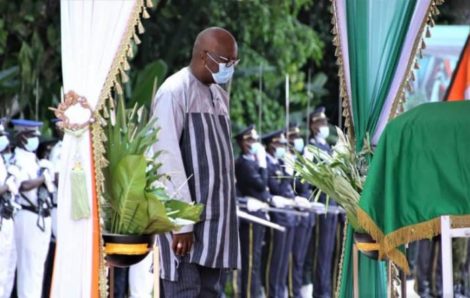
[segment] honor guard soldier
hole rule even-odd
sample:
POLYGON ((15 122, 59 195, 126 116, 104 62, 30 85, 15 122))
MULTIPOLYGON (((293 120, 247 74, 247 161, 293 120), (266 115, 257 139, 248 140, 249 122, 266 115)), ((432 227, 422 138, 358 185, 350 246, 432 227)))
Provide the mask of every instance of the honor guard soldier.
MULTIPOLYGON (((314 242, 319 244, 313 247, 313 252, 315 256, 310 255, 310 257, 315 259, 313 274, 313 297, 333 297, 333 292, 334 256, 336 240, 336 234, 338 223, 338 214, 329 213, 318 215, 317 223, 317 227, 314 238, 314 242)), ((332 149, 326 140, 329 135, 329 131, 328 120, 326 116, 324 107, 319 107, 309 116, 309 123, 310 135, 309 144, 315 146, 328 154, 332 154, 332 149)), ((326 203, 326 194, 321 194, 319 199, 321 203, 326 203)), ((336 202, 330 198, 329 202, 329 206, 337 206, 336 202)))
MULTIPOLYGON (((302 297, 301 289, 303 282, 303 268, 309 245, 312 234, 312 230, 315 222, 315 213, 307 213, 308 215, 299 217, 299 223, 295 229, 294 236, 294 243, 291 261, 292 259, 291 269, 289 273, 289 296, 297 298, 302 297)), ((294 161, 296 158, 296 154, 303 154, 304 148, 304 141, 301 136, 299 125, 296 123, 291 123, 286 133, 289 145, 289 149, 286 156, 294 161)), ((300 210, 307 210, 311 208, 311 205, 308 199, 311 197, 312 188, 309 184, 303 183, 298 179, 293 178, 292 181, 292 185, 296 196, 295 199, 296 207, 300 210)), ((286 162, 286 170, 288 174, 294 177, 294 169, 290 166, 294 162, 286 162)))
POLYGON ((295 195, 291 184, 292 180, 286 172, 283 160, 286 150, 287 141, 284 134, 284 130, 279 130, 263 136, 262 142, 266 145, 267 157, 268 185, 272 198, 272 203, 276 208, 285 209, 286 212, 271 212, 270 216, 272 221, 286 228, 285 232, 270 230, 269 236, 268 257, 266 267, 266 297, 285 297, 287 290, 287 285, 289 265, 289 258, 291 254, 293 245, 295 228, 298 222, 298 215, 289 212, 289 208, 295 205, 294 199, 295 195))
MULTIPOLYGON (((243 200, 246 205, 246 211, 252 215, 265 219, 267 218, 267 213, 261 210, 268 207, 268 203, 271 197, 268 190, 267 167, 266 153, 264 148, 259 142, 259 137, 255 129, 254 125, 250 125, 239 133, 235 138, 241 150, 241 154, 235 162, 236 187, 243 200)), ((261 277, 262 271, 262 248, 265 232, 265 227, 259 224, 254 223, 241 219, 239 225, 239 230, 241 246, 242 267, 241 272, 241 297, 260 297, 261 293, 262 281, 261 277)))
POLYGON ((11 172, 15 173, 9 165, 10 159, 5 153, 9 150, 10 142, 2 120, 0 120, 0 269, 0 298, 9 298, 13 287, 16 265, 16 251, 13 216, 16 208, 15 209, 14 197, 18 189, 15 176, 11 172))
POLYGON ((48 251, 51 234, 51 225, 50 210, 51 206, 50 195, 54 188, 51 170, 42 167, 35 153, 39 144, 39 129, 42 125, 41 121, 21 120, 11 120, 14 126, 16 145, 13 158, 13 164, 18 167, 21 174, 21 181, 18 200, 21 206, 15 217, 15 230, 17 254, 17 291, 18 297, 39 298, 41 297, 45 263, 48 251))

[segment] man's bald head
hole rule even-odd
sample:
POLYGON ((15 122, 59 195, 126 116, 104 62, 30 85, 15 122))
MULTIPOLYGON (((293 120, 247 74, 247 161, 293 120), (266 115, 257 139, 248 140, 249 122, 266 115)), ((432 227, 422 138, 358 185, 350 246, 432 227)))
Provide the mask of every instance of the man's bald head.
POLYGON ((233 61, 238 59, 238 48, 237 43, 233 35, 228 31, 219 27, 210 27, 199 33, 196 39, 193 47, 191 63, 191 69, 196 76, 204 83, 213 83, 210 71, 214 72, 218 72, 218 66, 216 62, 207 58, 208 54, 215 58, 219 64, 227 61, 217 59, 220 57, 226 58, 233 61))

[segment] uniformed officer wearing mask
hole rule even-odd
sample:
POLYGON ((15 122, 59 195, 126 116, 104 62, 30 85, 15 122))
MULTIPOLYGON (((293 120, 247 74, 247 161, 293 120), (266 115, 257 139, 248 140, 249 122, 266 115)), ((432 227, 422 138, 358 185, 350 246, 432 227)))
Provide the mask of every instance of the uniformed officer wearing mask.
POLYGON ((14 202, 14 196, 17 192, 16 178, 8 170, 12 171, 9 167, 9 160, 5 153, 9 148, 9 143, 10 143, 8 135, 1 120, 0 121, 0 298, 9 298, 13 287, 16 265, 16 252, 13 217, 15 209, 14 202))
POLYGON ((13 158, 13 164, 19 168, 21 175, 21 182, 19 192, 18 201, 22 208, 15 216, 15 230, 17 253, 17 291, 18 297, 39 298, 41 297, 45 263, 48 251, 51 234, 50 201, 50 193, 53 189, 52 173, 48 169, 41 168, 40 163, 35 153, 39 145, 39 129, 42 125, 41 121, 21 120, 11 120, 14 126, 16 146, 13 158))
MULTIPOLYGON (((336 233, 338 222, 338 215, 329 213, 331 214, 322 214, 317 217, 317 226, 313 242, 318 244, 317 246, 311 245, 312 250, 310 250, 308 258, 315 261, 313 265, 313 297, 333 297, 333 272, 334 256, 336 240, 336 233)), ((329 154, 332 154, 332 149, 326 140, 329 135, 329 131, 328 120, 326 116, 324 107, 318 107, 310 116, 309 122, 310 136, 309 143, 329 154)), ((319 199, 321 203, 325 203, 326 199, 326 195, 322 194, 319 199)), ((329 203, 330 206, 337 206, 336 202, 330 198, 329 203)), ((312 268, 307 268, 305 275, 311 274, 312 268)), ((313 262, 306 262, 305 266, 310 266, 313 262)))
MULTIPOLYGON (((246 211, 252 215, 265 219, 267 214, 262 209, 267 206, 271 198, 269 193, 267 184, 268 182, 266 153, 264 148, 259 142, 259 137, 254 125, 250 125, 235 136, 235 138, 241 150, 241 154, 235 162, 236 187, 239 193, 246 201, 246 211)), ((240 220, 239 226, 242 262, 241 277, 241 297, 250 297, 255 298, 261 296, 262 276, 262 248, 265 232, 265 227, 261 225, 244 220, 240 220)))
MULTIPOLYGON (((299 223, 294 232, 294 243, 289 274, 289 297, 302 297, 301 289, 303 282, 303 268, 312 233, 312 229, 315 221, 315 217, 313 213, 308 213, 308 216, 299 216, 299 223)), ((300 133, 300 126, 296 123, 291 123, 286 133, 289 145, 288 158, 296 159, 296 154, 303 154, 304 150, 304 141, 300 133)), ((308 198, 311 197, 312 188, 309 184, 303 183, 298 179, 292 179, 292 186, 296 195, 295 199, 296 207, 301 210, 309 209, 311 207, 308 198)), ((293 164, 288 162, 286 165, 286 171, 291 176, 295 175, 294 170, 288 165, 293 164)))
MULTIPOLYGON (((270 215, 272 221, 286 228, 285 232, 270 230, 268 242, 266 272, 266 282, 265 287, 266 293, 266 297, 284 297, 287 292, 287 286, 289 266, 289 260, 294 244, 294 234, 295 228, 298 223, 298 216, 293 214, 276 212, 272 212, 270 215)), ((292 180, 286 172, 283 160, 285 158, 287 141, 284 134, 284 130, 278 130, 264 136, 262 140, 267 149, 267 159, 268 185, 272 198, 271 203, 278 208, 292 208, 295 204, 295 194, 292 187, 292 180)))

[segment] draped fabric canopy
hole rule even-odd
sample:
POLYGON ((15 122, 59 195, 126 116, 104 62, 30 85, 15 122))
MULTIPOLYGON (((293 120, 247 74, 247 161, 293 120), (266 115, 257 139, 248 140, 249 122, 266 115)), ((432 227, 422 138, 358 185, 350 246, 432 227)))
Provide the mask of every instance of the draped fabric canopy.
POLYGON ((401 115, 388 124, 380 140, 369 170, 369 175, 365 184, 358 211, 359 222, 365 229, 380 245, 380 253, 404 269, 408 269, 406 257, 398 248, 402 245, 416 240, 432 238, 440 233, 440 216, 450 215, 454 227, 468 226, 470 222, 470 156, 467 151, 470 146, 470 101, 444 102, 423 104, 401 115))
MULTIPOLYGON (((100 147, 97 137, 88 130, 80 137, 66 133, 64 137, 59 180, 57 223, 57 240, 51 297, 99 297, 99 272, 103 269, 101 249, 101 233, 99 211, 100 177, 96 177, 103 162, 97 159, 100 147), (71 216, 72 168, 78 161, 82 164, 86 177, 86 186, 91 215, 88 219, 73 220, 71 216)), ((61 30, 63 85, 65 93, 72 91, 86 98, 95 113, 110 95, 112 85, 117 86, 116 76, 123 73, 123 63, 130 48, 131 37, 135 39, 135 27, 139 21, 140 15, 145 9, 143 0, 79 0, 75 1, 61 0, 61 30)))
MULTIPOLYGON (((373 144, 377 142, 387 122, 400 111, 408 81, 413 78, 412 69, 416 66, 415 57, 417 53, 424 45, 422 37, 428 25, 432 25, 432 15, 438 13, 437 8, 438 1, 432 0, 333 0, 335 44, 338 48, 337 52, 343 104, 343 113, 346 117, 346 124, 354 138, 357 152, 362 149, 366 138, 370 137, 373 144)), ((359 263, 359 296, 384 297, 386 293, 385 263, 372 260, 360 254, 359 263)), ((344 297, 353 295, 352 282, 352 229, 348 227, 342 261, 342 272, 339 284, 339 294, 344 297)))

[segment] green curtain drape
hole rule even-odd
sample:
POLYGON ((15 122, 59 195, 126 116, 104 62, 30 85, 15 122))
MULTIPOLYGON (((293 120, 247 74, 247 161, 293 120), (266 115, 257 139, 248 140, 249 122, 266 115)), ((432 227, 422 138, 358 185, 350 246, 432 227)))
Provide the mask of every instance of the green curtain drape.
MULTIPOLYGON (((400 58, 402 48, 413 14, 417 0, 346 0, 346 6, 349 70, 351 85, 351 104, 356 142, 356 151, 361 151, 367 134, 372 135, 375 130, 400 58)), ((360 253, 359 262, 359 297, 386 297, 386 263, 370 259, 360 253)), ((342 275, 340 287, 340 297, 353 297, 352 234, 352 229, 348 226, 343 259, 342 275)))
POLYGON ((357 151, 362 149, 363 141, 367 133, 372 135, 375 131, 376 126, 398 64, 403 43, 406 36, 417 0, 355 0, 346 2, 347 14, 347 31, 348 35, 352 109, 357 151))

